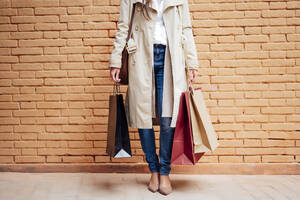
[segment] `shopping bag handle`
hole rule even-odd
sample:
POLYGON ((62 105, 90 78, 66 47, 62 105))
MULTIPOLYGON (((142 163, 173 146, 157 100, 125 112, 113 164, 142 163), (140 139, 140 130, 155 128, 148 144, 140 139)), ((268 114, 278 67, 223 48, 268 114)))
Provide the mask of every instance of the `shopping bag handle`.
POLYGON ((114 82, 113 95, 119 94, 120 92, 120 86, 119 82, 115 81, 114 82))
POLYGON ((186 69, 186 78, 187 82, 188 90, 189 91, 193 93, 195 89, 196 90, 200 90, 203 88, 201 87, 194 88, 194 86, 192 82, 191 81, 189 74, 189 69, 188 68, 184 68, 186 69))

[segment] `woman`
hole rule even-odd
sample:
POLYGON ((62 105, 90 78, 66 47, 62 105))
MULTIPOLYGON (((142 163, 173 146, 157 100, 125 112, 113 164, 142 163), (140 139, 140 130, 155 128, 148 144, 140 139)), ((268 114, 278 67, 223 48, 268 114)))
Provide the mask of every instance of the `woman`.
POLYGON ((110 75, 114 81, 120 81, 119 76, 119 72, 121 65, 121 54, 126 42, 133 6, 135 3, 134 15, 132 26, 132 31, 128 41, 128 46, 130 49, 128 60, 129 70, 128 74, 129 80, 125 103, 125 108, 129 126, 138 129, 141 145, 151 172, 151 176, 148 189, 153 192, 158 191, 162 194, 166 195, 172 192, 172 187, 170 182, 169 175, 171 169, 170 164, 173 139, 179 107, 181 93, 187 90, 187 77, 192 82, 198 74, 198 62, 196 49, 192 31, 189 9, 187 0, 121 0, 120 13, 114 46, 109 61, 110 75), (160 138, 159 161, 156 152, 155 137, 152 125, 160 124, 160 138))

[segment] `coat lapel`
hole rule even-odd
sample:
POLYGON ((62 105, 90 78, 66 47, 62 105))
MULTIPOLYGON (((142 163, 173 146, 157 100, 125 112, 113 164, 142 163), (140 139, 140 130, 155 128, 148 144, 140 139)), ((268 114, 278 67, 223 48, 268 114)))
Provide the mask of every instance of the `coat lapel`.
MULTIPOLYGON (((163 7, 163 12, 169 7, 183 4, 183 0, 164 0, 163 7)), ((152 0, 152 3, 148 6, 158 12, 158 5, 156 0, 152 0)), ((133 3, 137 3, 138 2, 143 4, 143 0, 132 0, 133 3)))

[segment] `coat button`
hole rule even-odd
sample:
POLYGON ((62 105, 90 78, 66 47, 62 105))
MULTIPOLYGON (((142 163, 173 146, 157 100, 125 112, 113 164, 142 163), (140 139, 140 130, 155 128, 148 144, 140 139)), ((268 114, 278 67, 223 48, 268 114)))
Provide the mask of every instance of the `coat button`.
POLYGON ((135 30, 138 31, 138 25, 136 25, 135 30))
POLYGON ((137 7, 137 10, 138 12, 141 11, 141 7, 139 7, 141 6, 137 7))

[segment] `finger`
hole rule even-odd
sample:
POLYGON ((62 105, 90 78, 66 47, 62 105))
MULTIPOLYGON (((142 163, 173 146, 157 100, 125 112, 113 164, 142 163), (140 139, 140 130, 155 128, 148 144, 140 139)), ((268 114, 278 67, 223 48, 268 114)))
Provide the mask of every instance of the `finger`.
POLYGON ((116 81, 116 77, 115 79, 116 75, 116 71, 114 69, 113 74, 113 80, 116 81))
POLYGON ((194 74, 192 75, 194 75, 194 79, 196 79, 197 75, 197 71, 195 70, 194 74))
POLYGON ((119 82, 120 81, 119 76, 120 71, 118 70, 116 73, 116 80, 119 82))
POLYGON ((114 80, 115 80, 115 76, 114 78, 115 75, 113 74, 115 74, 113 69, 110 73, 110 77, 114 80))

